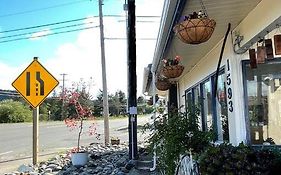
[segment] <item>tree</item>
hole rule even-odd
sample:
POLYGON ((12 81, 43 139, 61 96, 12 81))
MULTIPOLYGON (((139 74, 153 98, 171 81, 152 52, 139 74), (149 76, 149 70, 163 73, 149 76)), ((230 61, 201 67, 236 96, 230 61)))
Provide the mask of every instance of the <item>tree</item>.
POLYGON ((27 122, 31 122, 32 120, 32 113, 30 108, 22 103, 17 101, 9 100, 5 100, 0 102, 0 123, 12 123, 27 122))
MULTIPOLYGON (((65 104, 67 108, 67 114, 65 120, 65 124, 72 129, 77 128, 78 128, 79 132, 78 131, 77 146, 77 152, 79 152, 80 144, 80 140, 82 132, 83 132, 84 122, 87 119, 94 119, 92 112, 93 107, 90 94, 89 95, 89 91, 86 91, 86 87, 84 83, 79 82, 76 88, 74 87, 70 89, 65 90, 61 99, 64 100, 65 104)), ((94 121, 91 126, 88 129, 89 134, 92 135, 96 134, 98 139, 99 135, 96 132, 96 126, 94 121)))
MULTIPOLYGON (((125 114, 126 108, 127 99, 126 98, 125 93, 120 90, 118 90, 113 94, 109 94, 108 98, 109 106, 109 112, 111 116, 117 116, 121 114, 125 114)), ((102 114, 102 105, 103 99, 102 90, 100 90, 100 92, 97 97, 98 98, 94 100, 94 107, 93 114, 96 116, 101 116, 102 114)))
POLYGON ((93 100, 93 107, 94 105, 93 114, 95 116, 100 117, 102 116, 103 108, 102 103, 103 105, 103 95, 102 90, 99 90, 99 94, 97 95, 97 99, 93 100))

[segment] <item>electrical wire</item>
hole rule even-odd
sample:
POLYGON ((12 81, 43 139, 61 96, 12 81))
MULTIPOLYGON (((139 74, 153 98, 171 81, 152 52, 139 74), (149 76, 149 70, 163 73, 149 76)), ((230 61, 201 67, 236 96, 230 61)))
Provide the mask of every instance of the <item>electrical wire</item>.
MULTIPOLYGON (((52 30, 50 31, 61 29, 67 28, 80 26, 88 24, 92 24, 94 22, 90 22, 88 23, 82 23, 70 25, 59 27, 49 29, 52 30)), ((33 34, 41 31, 32 31, 34 32, 29 32, 17 34, 6 36, 0 37, 0 40, 5 38, 9 38, 21 36, 26 35, 33 34)))
POLYGON ((40 8, 31 10, 24 11, 20 12, 7 14, 3 15, 0 15, 0 18, 8 17, 13 16, 20 15, 24 14, 31 13, 39 11, 46 10, 54 8, 66 6, 76 4, 84 2, 82 1, 87 2, 84 0, 80 0, 72 2, 71 2, 60 4, 47 7, 40 8))
MULTIPOLYGON (((107 37, 106 37, 103 39, 110 40, 127 40, 127 38, 115 38, 111 37, 113 38, 107 37)), ((156 40, 156 38, 136 38, 136 40, 156 40)))
MULTIPOLYGON (((27 30, 31 29, 44 27, 56 25, 68 23, 80 21, 85 20, 90 18, 85 17, 87 18, 81 18, 70 20, 63 21, 59 22, 44 24, 40 25, 32 26, 21 28, 13 29, 2 31, 0 31, 0 33, 6 33, 19 31, 23 30, 27 30)), ((104 17, 124 17, 126 16, 120 15, 104 15, 104 17)), ((145 17, 151 18, 160 17, 158 16, 137 16, 141 18, 147 18, 145 17)), ((100 16, 91 16, 91 18, 95 18, 100 16)))
POLYGON ((32 29, 37 28, 45 27, 50 26, 62 24, 73 22, 75 22, 87 19, 88 18, 78 18, 80 19, 76 19, 64 21, 52 23, 47 24, 39 25, 28 27, 21 28, 8 30, 2 31, 0 33, 6 33, 19 31, 32 29))
POLYGON ((98 26, 91 26, 93 27, 88 27, 77 29, 70 30, 64 31, 53 33, 46 34, 38 36, 29 37, 25 37, 19 38, 8 40, 0 41, 0 43, 5 43, 15 41, 22 40, 31 39, 43 37, 53 35, 62 34, 72 32, 84 30, 95 28, 100 27, 98 26))

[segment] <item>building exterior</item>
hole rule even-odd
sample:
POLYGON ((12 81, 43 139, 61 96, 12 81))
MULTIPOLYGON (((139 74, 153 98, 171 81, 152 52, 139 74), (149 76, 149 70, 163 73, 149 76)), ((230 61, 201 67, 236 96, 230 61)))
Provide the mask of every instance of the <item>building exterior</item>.
POLYGON ((152 96, 154 84, 153 78, 149 72, 151 70, 153 77, 155 74, 155 82, 163 69, 162 59, 173 58, 177 55, 182 57, 181 64, 185 67, 182 75, 178 78, 170 79, 174 84, 168 91, 156 92, 167 97, 167 101, 177 101, 177 107, 184 106, 181 110, 186 110, 190 103, 199 105, 200 113, 199 119, 202 130, 209 130, 213 128, 217 134, 217 141, 221 142, 226 141, 236 145, 242 142, 254 145, 262 144, 266 141, 273 141, 280 146, 281 142, 281 61, 278 43, 278 39, 274 41, 275 36, 281 35, 279 28, 281 25, 281 0, 204 0, 203 2, 209 17, 216 21, 216 26, 214 32, 211 37, 207 42, 195 45, 183 43, 174 33, 173 28, 179 21, 181 17, 200 10, 202 7, 199 0, 165 0, 163 12, 154 56, 152 66, 145 69, 144 91, 152 96), (264 45, 265 39, 271 39, 273 48, 273 59, 267 53, 265 61, 258 61, 256 69, 251 67, 255 66, 250 62, 249 49, 255 49, 256 52, 259 46, 264 45), (227 38, 217 80, 217 93, 214 97, 215 77, 224 37, 229 22, 231 25, 231 31, 227 38))

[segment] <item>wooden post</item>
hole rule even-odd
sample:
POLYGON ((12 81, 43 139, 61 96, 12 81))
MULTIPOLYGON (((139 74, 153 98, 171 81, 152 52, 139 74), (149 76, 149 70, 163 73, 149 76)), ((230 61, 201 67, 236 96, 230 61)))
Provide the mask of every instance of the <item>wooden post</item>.
POLYGON ((39 106, 33 109, 33 165, 36 165, 38 161, 38 143, 39 131, 38 133, 39 127, 39 106))

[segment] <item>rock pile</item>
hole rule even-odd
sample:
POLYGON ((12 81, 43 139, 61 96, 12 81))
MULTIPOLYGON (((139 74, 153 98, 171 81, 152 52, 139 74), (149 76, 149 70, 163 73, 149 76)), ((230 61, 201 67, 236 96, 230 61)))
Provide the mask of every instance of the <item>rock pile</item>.
POLYGON ((93 174, 98 175, 122 175, 126 174, 135 166, 135 162, 128 160, 128 145, 118 145, 114 146, 106 147, 100 144, 93 144, 89 146, 82 149, 89 151, 89 160, 87 164, 83 167, 76 167, 71 164, 70 154, 64 154, 55 156, 54 158, 48 161, 42 162, 36 167, 32 166, 21 166, 17 172, 10 173, 6 173, 6 175, 66 175, 89 175, 93 174))

